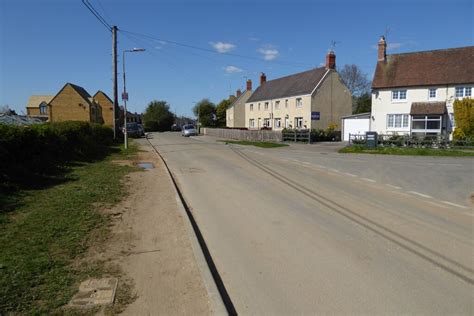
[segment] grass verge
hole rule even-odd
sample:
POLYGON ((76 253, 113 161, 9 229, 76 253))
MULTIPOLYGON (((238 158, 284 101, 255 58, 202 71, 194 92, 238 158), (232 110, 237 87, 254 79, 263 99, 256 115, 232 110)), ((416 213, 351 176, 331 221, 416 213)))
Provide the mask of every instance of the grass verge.
POLYGON ((97 162, 70 164, 58 184, 34 190, 19 191, 6 198, 9 202, 9 211, 0 210, 0 314, 31 314, 35 315, 56 314, 63 314, 61 307, 68 302, 77 289, 78 283, 88 277, 102 275, 105 271, 104 264, 98 263, 77 266, 73 264, 91 245, 100 240, 108 233, 107 224, 109 217, 99 212, 97 208, 115 205, 122 199, 124 191, 123 177, 136 168, 114 164, 112 160, 128 158, 137 151, 137 147, 133 146, 127 152, 119 151, 97 162))
POLYGON ((424 156, 454 156, 459 157, 470 156, 474 156, 474 151, 466 151, 451 149, 444 149, 422 148, 402 148, 394 147, 396 148, 386 147, 368 148, 364 146, 360 145, 353 145, 355 146, 350 146, 340 149, 338 153, 354 153, 373 154, 396 155, 424 156))
POLYGON ((226 144, 231 143, 229 144, 247 145, 254 146, 262 148, 269 148, 284 147, 288 146, 288 144, 276 143, 272 142, 254 141, 244 141, 224 140, 217 140, 220 142, 225 142, 226 144))

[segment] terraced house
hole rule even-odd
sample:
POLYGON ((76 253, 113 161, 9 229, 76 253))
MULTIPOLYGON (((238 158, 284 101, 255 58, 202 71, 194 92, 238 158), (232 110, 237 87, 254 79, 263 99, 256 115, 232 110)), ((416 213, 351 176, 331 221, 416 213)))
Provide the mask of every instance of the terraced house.
POLYGON ((372 110, 370 122, 370 130, 383 134, 439 135, 451 135, 455 125, 453 113, 453 104, 456 99, 471 98, 474 86, 474 46, 388 55, 386 51, 387 44, 384 37, 381 37, 378 44, 378 60, 372 86, 372 110))
POLYGON ((309 129, 325 129, 332 126, 339 130, 341 117, 352 114, 352 95, 341 79, 336 70, 336 54, 331 50, 326 57, 325 67, 318 68, 269 81, 266 81, 266 75, 262 73, 260 77, 260 85, 245 103, 245 127, 252 129, 271 128, 275 130, 280 130, 284 128, 309 129))

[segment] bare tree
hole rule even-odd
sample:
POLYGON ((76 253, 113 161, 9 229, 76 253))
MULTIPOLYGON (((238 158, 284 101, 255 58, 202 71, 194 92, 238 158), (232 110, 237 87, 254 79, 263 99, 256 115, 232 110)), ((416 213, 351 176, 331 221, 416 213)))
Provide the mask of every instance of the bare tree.
POLYGON ((349 64, 351 65, 346 64, 339 72, 341 78, 346 85, 350 91, 353 97, 359 97, 365 93, 368 93, 370 90, 370 83, 366 74, 362 72, 358 66, 354 64, 349 64))

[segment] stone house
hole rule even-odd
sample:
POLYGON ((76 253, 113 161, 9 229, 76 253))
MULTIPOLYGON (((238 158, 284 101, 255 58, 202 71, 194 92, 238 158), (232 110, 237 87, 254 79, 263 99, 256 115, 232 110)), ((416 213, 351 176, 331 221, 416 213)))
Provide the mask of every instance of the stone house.
POLYGON ((102 117, 104 125, 110 126, 111 127, 113 126, 114 114, 114 105, 112 100, 103 91, 99 90, 94 94, 93 99, 97 105, 98 104, 101 107, 102 111, 102 117))
POLYGON ((265 74, 260 75, 260 85, 245 103, 245 127, 252 129, 270 128, 274 130, 280 130, 284 128, 311 129, 326 129, 331 126, 340 131, 340 118, 352 114, 352 95, 341 79, 336 69, 336 55, 331 51, 327 54, 325 66, 273 80, 267 82, 265 74))
POLYGON ((26 108, 27 112, 27 116, 40 118, 45 120, 49 120, 50 108, 49 103, 54 97, 54 95, 32 95, 29 99, 26 108))
POLYGON ((245 105, 247 101, 253 93, 252 88, 252 82, 249 78, 246 83, 246 90, 242 93, 240 89, 236 91, 236 98, 226 111, 226 127, 234 128, 237 127, 241 127, 241 128, 245 127, 246 118, 245 113, 245 105))

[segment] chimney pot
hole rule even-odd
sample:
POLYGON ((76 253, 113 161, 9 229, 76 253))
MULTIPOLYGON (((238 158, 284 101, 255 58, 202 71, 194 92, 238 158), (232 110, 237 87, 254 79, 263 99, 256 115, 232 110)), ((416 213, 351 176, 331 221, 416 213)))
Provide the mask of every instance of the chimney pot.
POLYGON ((325 64, 326 69, 335 69, 336 65, 336 56, 334 52, 332 50, 328 52, 326 56, 326 66, 325 64))
POLYGON ((246 83, 246 90, 251 91, 252 89, 252 83, 251 79, 248 79, 246 83))
POLYGON ((242 93, 240 89, 239 88, 236 92, 236 96, 237 98, 241 96, 242 93))
POLYGON ((386 48, 387 46, 384 35, 383 37, 382 35, 378 43, 378 61, 382 61, 385 62, 386 60, 386 48))
POLYGON ((266 81, 266 77, 265 73, 262 72, 260 75, 260 85, 264 84, 266 81))

